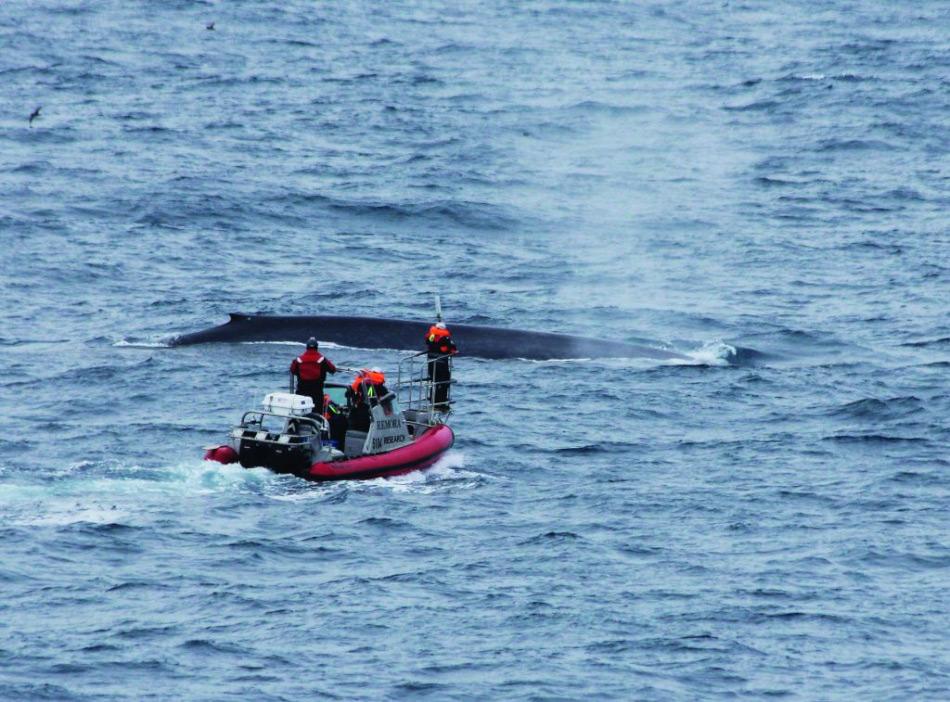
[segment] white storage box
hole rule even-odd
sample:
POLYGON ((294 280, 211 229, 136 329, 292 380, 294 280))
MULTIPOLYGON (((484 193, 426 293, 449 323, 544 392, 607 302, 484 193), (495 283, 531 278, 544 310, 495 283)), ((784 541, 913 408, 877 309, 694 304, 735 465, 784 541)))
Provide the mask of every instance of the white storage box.
POLYGON ((309 396, 305 396, 284 392, 277 392, 266 395, 263 402, 264 411, 282 416, 303 416, 313 411, 314 407, 313 401, 309 396))

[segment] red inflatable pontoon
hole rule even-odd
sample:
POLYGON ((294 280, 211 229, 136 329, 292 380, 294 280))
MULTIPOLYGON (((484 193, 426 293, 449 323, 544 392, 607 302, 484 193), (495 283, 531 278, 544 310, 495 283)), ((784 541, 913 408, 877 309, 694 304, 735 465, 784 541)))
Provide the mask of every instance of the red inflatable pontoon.
POLYGON ((305 477, 312 480, 366 479, 379 477, 400 475, 416 470, 427 468, 434 464, 454 443, 454 433, 448 425, 440 424, 426 430, 410 444, 385 453, 363 456, 330 462, 314 463, 305 477))

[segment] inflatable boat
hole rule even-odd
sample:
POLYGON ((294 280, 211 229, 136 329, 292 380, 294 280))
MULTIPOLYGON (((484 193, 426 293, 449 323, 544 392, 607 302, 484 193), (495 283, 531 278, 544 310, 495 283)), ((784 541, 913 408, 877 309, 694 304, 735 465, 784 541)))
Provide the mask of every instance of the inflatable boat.
POLYGON ((206 448, 205 459, 225 464, 238 463, 247 468, 263 466, 280 473, 288 473, 313 481, 360 479, 394 476, 430 467, 454 444, 454 433, 446 422, 452 403, 447 390, 437 393, 427 368, 428 360, 425 352, 402 359, 393 392, 383 385, 373 387, 377 392, 370 391, 368 378, 362 378, 366 392, 358 393, 362 400, 355 402, 346 385, 329 382, 324 386, 328 402, 338 409, 336 415, 317 413, 311 397, 285 392, 273 392, 264 397, 263 409, 245 412, 240 421, 231 431, 227 443, 206 448))

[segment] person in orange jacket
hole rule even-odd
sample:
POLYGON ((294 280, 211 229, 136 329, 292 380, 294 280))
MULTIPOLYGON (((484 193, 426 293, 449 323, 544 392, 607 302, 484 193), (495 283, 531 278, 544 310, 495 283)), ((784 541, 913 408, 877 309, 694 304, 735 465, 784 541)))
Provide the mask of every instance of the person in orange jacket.
POLYGON ((425 338, 427 348, 428 368, 429 379, 433 382, 434 392, 433 400, 436 410, 448 411, 449 407, 448 401, 451 376, 449 357, 459 352, 446 325, 440 321, 430 327, 425 338))
POLYGON ((296 379, 296 394, 303 395, 311 397, 314 403, 314 411, 320 413, 323 406, 324 388, 324 382, 328 373, 335 373, 337 369, 333 363, 319 352, 319 347, 317 339, 312 337, 307 341, 305 353, 293 360, 290 366, 290 372, 296 379))
POLYGON ((367 396, 371 401, 389 394, 385 386, 385 375, 379 368, 368 369, 364 368, 357 372, 346 394, 348 400, 353 407, 362 403, 367 396))
POLYGON ((368 431, 370 422, 370 406, 374 406, 378 400, 388 394, 388 390, 385 385, 385 375, 377 368, 372 369, 363 369, 358 371, 346 394, 350 407, 349 420, 350 428, 359 431, 368 431))

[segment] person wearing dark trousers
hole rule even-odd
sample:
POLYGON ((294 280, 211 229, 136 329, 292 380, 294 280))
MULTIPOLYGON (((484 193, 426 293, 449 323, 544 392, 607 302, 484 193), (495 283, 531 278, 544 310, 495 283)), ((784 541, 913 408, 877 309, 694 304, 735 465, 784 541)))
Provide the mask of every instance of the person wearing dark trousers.
POLYGON ((342 451, 344 447, 344 442, 346 433, 349 427, 347 417, 342 408, 330 399, 329 395, 324 395, 324 418, 327 419, 329 439, 334 442, 337 448, 342 451))
POLYGON ((451 334, 444 322, 438 322, 430 327, 426 335, 428 377, 433 383, 433 396, 434 408, 438 411, 449 411, 449 406, 448 402, 451 377, 451 371, 449 357, 458 353, 457 347, 452 339, 451 334))
POLYGON ((331 361, 320 353, 317 340, 312 336, 307 342, 305 353, 293 360, 290 366, 290 371, 296 380, 296 394, 311 397, 314 403, 314 411, 320 413, 323 406, 324 384, 327 373, 336 373, 336 367, 331 361))

